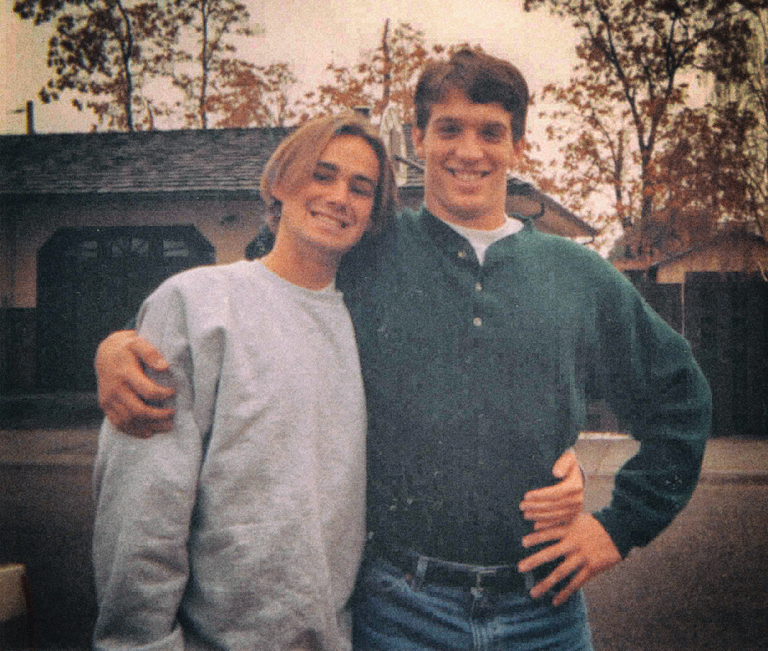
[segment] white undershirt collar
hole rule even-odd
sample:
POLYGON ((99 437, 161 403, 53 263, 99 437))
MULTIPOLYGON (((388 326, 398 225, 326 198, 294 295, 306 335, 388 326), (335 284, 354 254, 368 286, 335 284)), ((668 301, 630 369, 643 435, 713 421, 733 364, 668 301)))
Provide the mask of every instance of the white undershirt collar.
POLYGON ((489 246, 495 242, 518 232, 523 229, 523 224, 520 220, 511 218, 505 214, 505 222, 498 228, 491 230, 483 230, 470 228, 452 223, 444 222, 461 236, 468 240, 474 250, 481 265, 483 264, 486 252, 489 246))

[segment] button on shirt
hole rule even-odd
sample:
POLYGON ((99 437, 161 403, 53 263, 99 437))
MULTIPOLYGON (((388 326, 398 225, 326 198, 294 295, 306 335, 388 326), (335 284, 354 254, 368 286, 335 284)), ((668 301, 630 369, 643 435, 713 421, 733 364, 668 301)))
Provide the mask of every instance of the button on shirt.
MULTIPOLYGON (((523 228, 523 223, 519 220, 505 217, 505 222, 501 227, 493 230, 481 230, 468 228, 445 222, 445 224, 454 230, 461 236, 465 238, 471 247, 481 266, 484 261, 486 252, 489 246, 495 242, 515 234, 523 228)), ((483 320, 481 316, 474 316, 473 325, 478 328, 483 327, 483 320)), ((458 253, 459 259, 465 259, 469 254, 466 248, 461 248, 458 253)), ((483 285, 481 280, 476 280, 474 287, 476 293, 482 292, 483 285)), ((481 306, 477 304, 477 312, 481 306)))

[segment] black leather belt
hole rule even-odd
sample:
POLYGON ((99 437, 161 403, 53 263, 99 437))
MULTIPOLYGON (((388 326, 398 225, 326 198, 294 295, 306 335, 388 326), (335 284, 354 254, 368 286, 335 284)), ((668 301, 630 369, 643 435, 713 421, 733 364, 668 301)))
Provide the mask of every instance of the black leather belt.
POLYGON ((467 565, 424 556, 412 551, 393 549, 382 549, 377 547, 374 551, 374 555, 380 556, 422 584, 446 587, 469 588, 479 588, 503 592, 527 592, 538 577, 526 578, 526 574, 520 573, 514 565, 486 566, 467 565))

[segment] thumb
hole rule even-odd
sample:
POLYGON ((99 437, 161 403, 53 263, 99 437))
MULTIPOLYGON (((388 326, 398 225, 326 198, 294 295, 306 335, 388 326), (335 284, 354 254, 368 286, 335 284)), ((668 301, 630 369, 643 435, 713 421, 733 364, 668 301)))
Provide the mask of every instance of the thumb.
POLYGON ((560 456, 553 467, 552 473, 556 478, 560 479, 565 478, 576 462, 576 457, 573 450, 569 449, 560 456))

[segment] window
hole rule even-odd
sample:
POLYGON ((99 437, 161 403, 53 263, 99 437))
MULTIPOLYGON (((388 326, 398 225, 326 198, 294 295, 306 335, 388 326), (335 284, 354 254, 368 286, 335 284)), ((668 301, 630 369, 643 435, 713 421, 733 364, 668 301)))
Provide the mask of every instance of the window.
POLYGON ((95 240, 88 240, 79 242, 66 251, 66 256, 75 258, 78 260, 86 260, 98 258, 99 252, 98 242, 95 240))
POLYGON ((148 239, 139 237, 121 236, 111 241, 110 246, 111 256, 114 258, 129 256, 148 257, 150 248, 148 239))
POLYGON ((182 240, 163 239, 163 257, 167 258, 190 257, 190 251, 186 242, 182 240))

